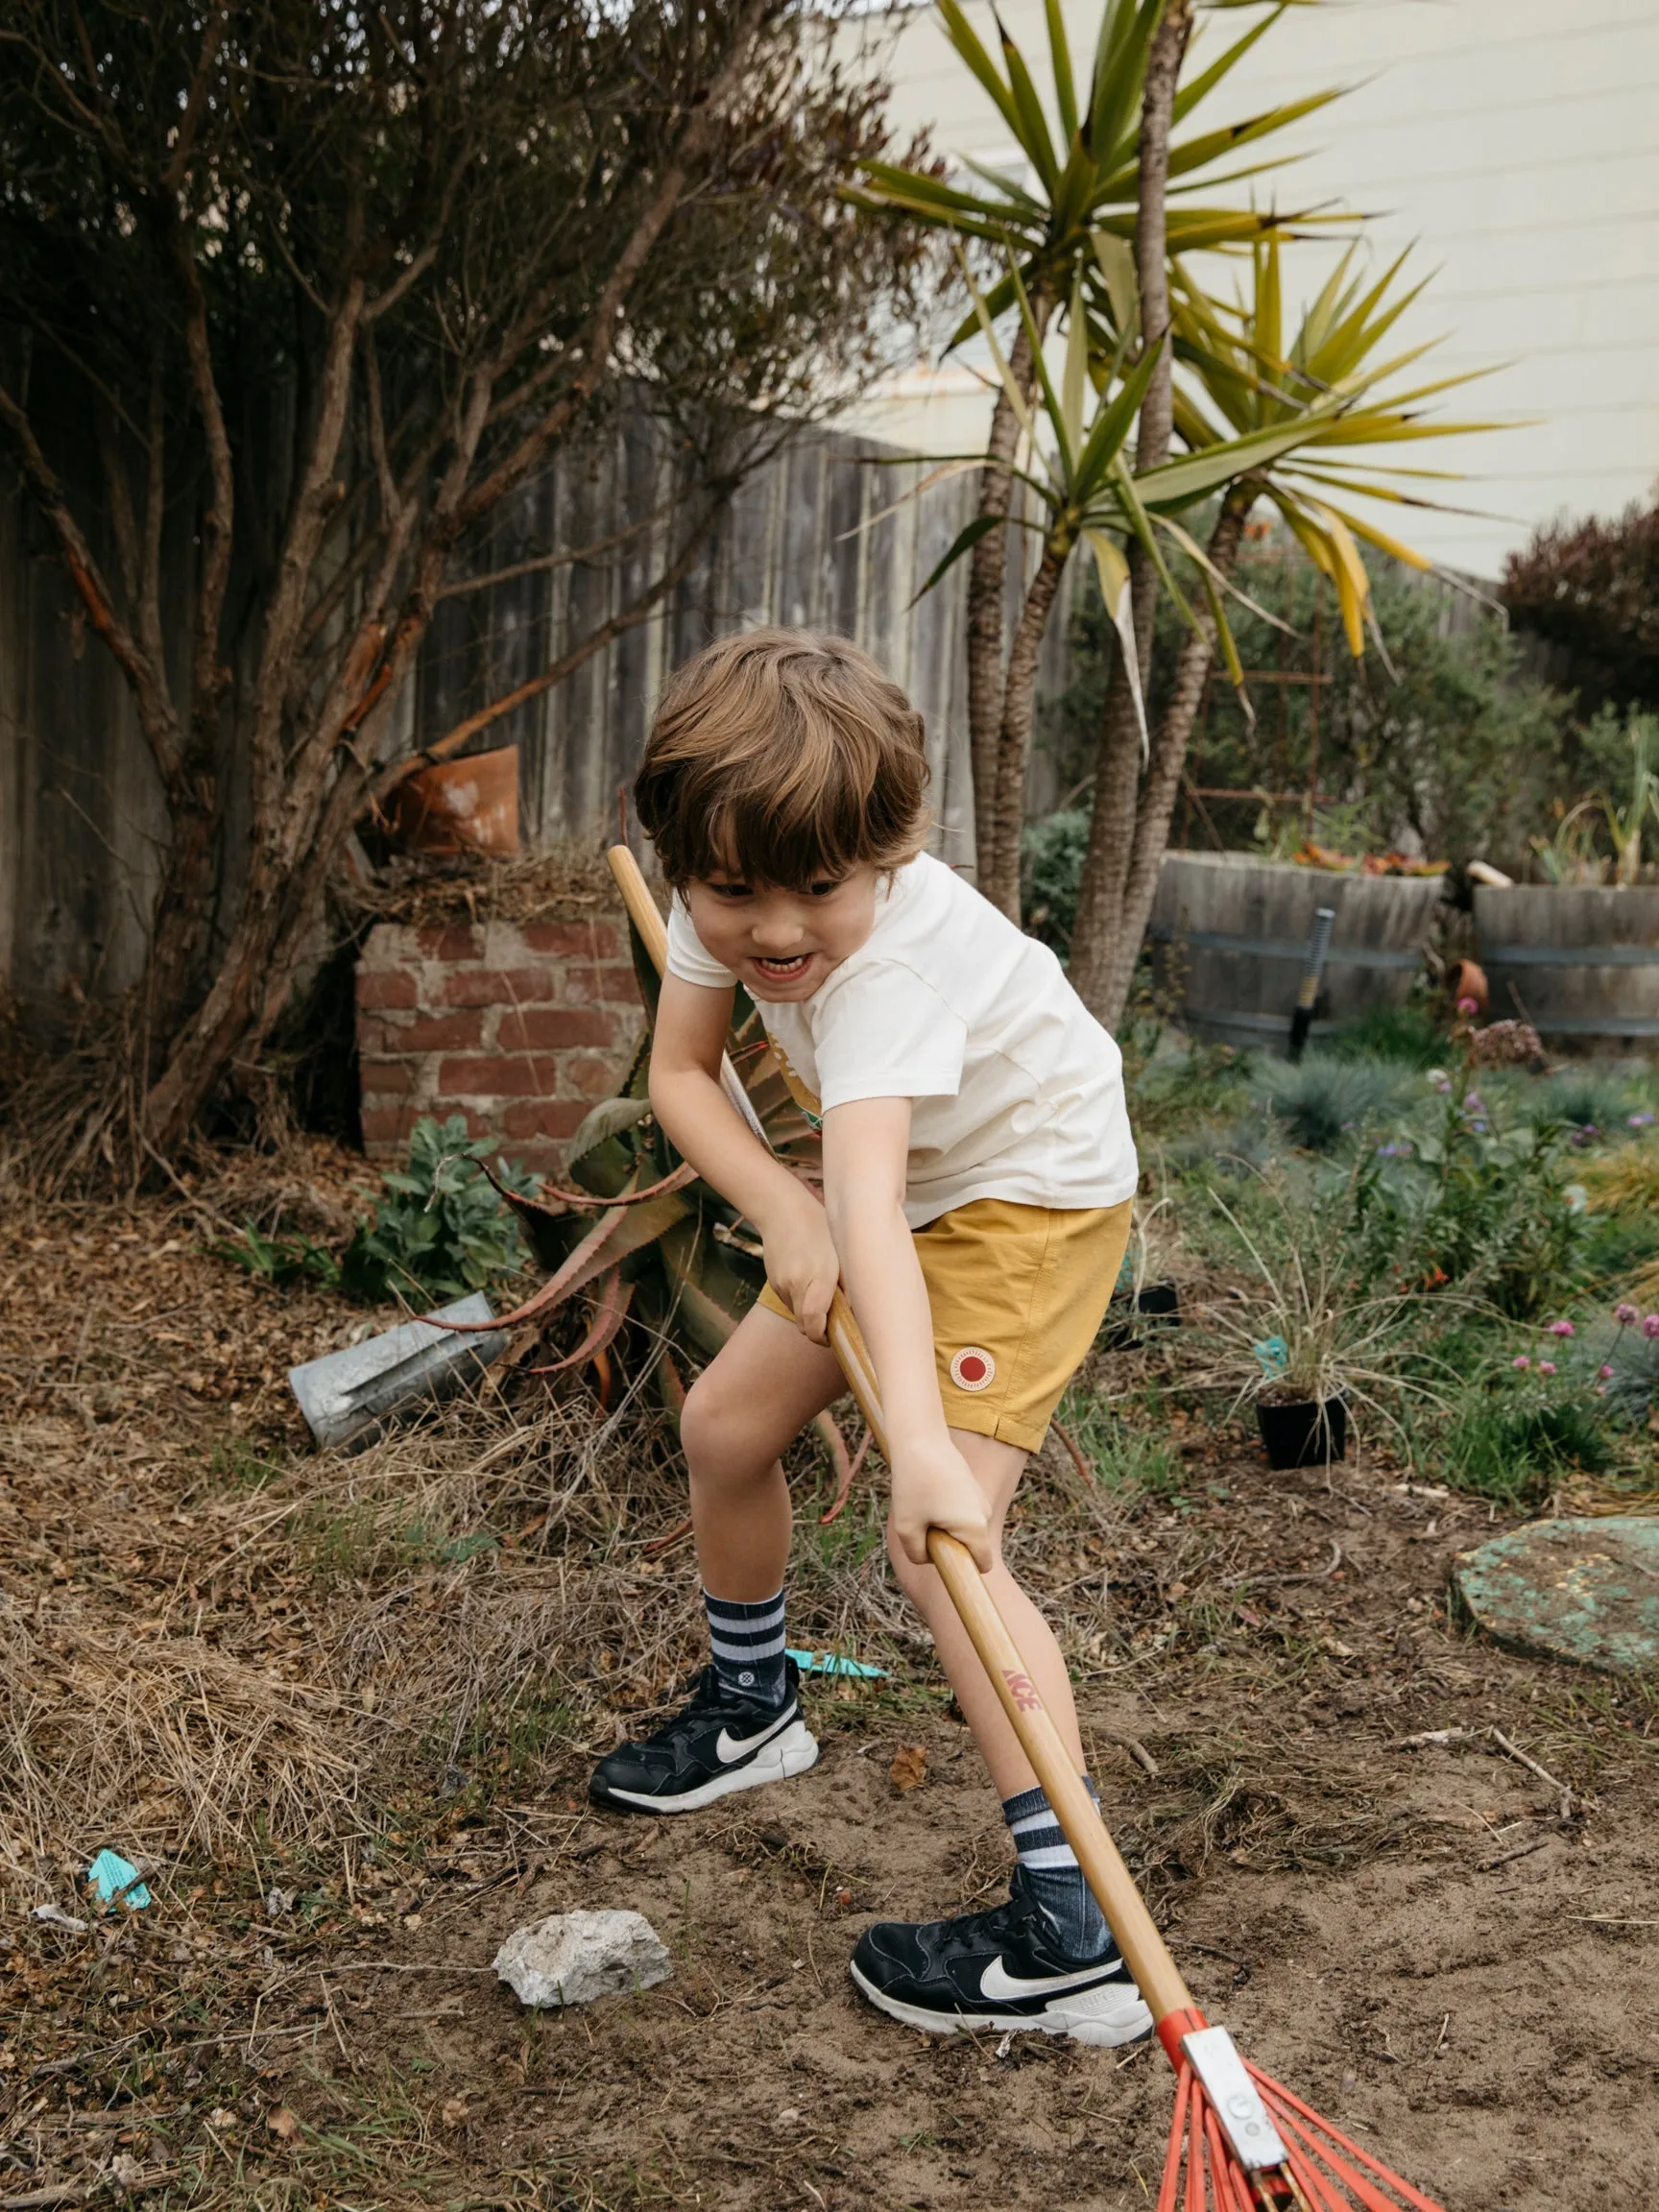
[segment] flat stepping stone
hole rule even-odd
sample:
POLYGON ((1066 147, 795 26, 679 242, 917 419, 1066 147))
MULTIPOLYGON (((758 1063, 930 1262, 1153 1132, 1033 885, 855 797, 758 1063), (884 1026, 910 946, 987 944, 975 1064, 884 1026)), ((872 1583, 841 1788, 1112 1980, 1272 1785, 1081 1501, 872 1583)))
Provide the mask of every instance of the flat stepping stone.
POLYGON ((1512 1648, 1609 1671, 1659 1674, 1659 1519, 1613 1515, 1530 1524, 1459 1556, 1452 1572, 1455 1591, 1475 1622, 1497 1641, 1512 1648))

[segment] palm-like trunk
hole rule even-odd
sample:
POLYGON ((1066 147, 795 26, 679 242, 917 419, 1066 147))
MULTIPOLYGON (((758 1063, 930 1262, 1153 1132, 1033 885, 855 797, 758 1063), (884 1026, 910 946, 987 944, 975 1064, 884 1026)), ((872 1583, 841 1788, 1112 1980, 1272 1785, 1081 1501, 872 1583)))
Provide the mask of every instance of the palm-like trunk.
MULTIPOLYGON (((1112 995, 1118 967, 1125 890, 1131 874, 1141 778, 1141 735, 1129 674, 1119 654, 1108 684, 1094 782, 1094 804, 1072 937, 1070 976, 1084 1001, 1109 1026, 1121 1013, 1112 995)), ((1192 0, 1169 0, 1149 50, 1142 100, 1136 246, 1142 345, 1162 348, 1142 406, 1137 442, 1137 471, 1143 471, 1166 459, 1172 428, 1172 368, 1167 341, 1170 320, 1166 251, 1166 202, 1172 112, 1180 70, 1192 26, 1192 0)), ((1142 685, 1149 685, 1158 579, 1138 541, 1130 547, 1131 604, 1142 685)))
POLYGON ((995 779, 987 822, 978 836, 981 891, 1013 921, 1020 921, 1021 843, 1024 817, 1025 772, 1035 716, 1035 696, 1040 655, 1071 544, 1070 533, 1055 533, 1046 540, 1036 572, 1027 589, 1008 658, 1001 716, 995 753, 995 779))
MULTIPOLYGON (((995 525, 976 542, 971 554, 967 602, 970 757, 974 804, 976 882, 990 897, 996 869, 1000 753, 1010 673, 1004 666, 1005 636, 1004 613, 1013 479, 1009 472, 1019 441, 1019 417, 1005 389, 998 387, 986 451, 987 466, 981 473, 976 517, 995 518, 995 525)), ((1009 357, 1009 373, 1027 400, 1037 384, 1031 348, 1022 319, 1009 357)), ((1041 335, 1051 310, 1040 292, 1032 301, 1032 318, 1041 335)))
MULTIPOLYGON (((1178 654, 1170 694, 1153 735, 1149 762, 1140 791, 1127 851, 1116 927, 1110 938, 1110 961, 1100 997, 1108 1027, 1120 1021, 1156 895, 1160 870, 1192 730, 1214 655, 1216 624, 1206 611, 1196 631, 1187 633, 1178 654)), ((1232 573, 1255 493, 1247 484, 1235 487, 1226 496, 1207 549, 1211 562, 1223 578, 1232 573)))

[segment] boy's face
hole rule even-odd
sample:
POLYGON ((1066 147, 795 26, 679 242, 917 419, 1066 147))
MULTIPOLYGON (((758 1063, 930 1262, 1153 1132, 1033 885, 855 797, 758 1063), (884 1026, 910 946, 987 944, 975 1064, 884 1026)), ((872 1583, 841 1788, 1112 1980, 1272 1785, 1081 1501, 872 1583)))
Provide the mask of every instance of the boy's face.
POLYGON ((798 890, 756 889, 728 872, 689 881, 685 895, 693 927, 709 954, 734 973, 754 998, 773 1003, 805 1000, 820 988, 830 973, 864 943, 874 926, 878 871, 864 864, 839 879, 824 879, 798 890))

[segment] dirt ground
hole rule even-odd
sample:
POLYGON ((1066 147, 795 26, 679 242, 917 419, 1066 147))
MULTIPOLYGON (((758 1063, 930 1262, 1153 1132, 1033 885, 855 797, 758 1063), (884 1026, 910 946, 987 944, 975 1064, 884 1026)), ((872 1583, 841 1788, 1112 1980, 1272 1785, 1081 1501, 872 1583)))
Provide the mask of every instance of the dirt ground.
MULTIPOLYGON (((1127 2212, 1156 2199, 1171 2089, 1162 2054, 923 2037, 864 2008, 845 1974, 855 1935, 874 1916, 933 1914, 998 1894, 1008 1863, 995 1794, 871 1551, 875 1501, 804 1541, 802 1643, 841 1633, 892 1671, 882 1684, 818 1686, 808 1708, 824 1755, 807 1777, 661 1825, 593 1813, 582 1793, 590 1759, 667 1699, 697 1650, 689 1556, 642 1549, 677 1518, 665 1478, 630 1494, 570 1437, 486 1406, 451 1415, 434 1443, 331 1463, 307 1454, 284 1388, 286 1365, 347 1338, 363 1318, 316 1291, 273 1292, 202 1254, 202 1207, 183 1198, 95 1213, 12 1213, 0 1250, 0 2208, 125 2200, 157 2206, 732 2207, 736 2212, 1055 2207, 1127 2212), (611 1905, 645 1911, 674 1955, 659 1988, 567 2014, 526 2014, 489 1964, 509 1931, 555 1911, 611 1905), (155 1902, 113 1921, 90 1913, 77 1877, 103 1843, 138 1860, 155 1902)), ((1156 1351, 1106 1359, 1095 1382, 1177 1443, 1162 1479, 1102 1499, 1056 1465, 1035 1480, 1014 1549, 1064 1632, 1107 1815, 1203 2006, 1286 2083, 1455 2212, 1659 2204, 1659 1700, 1647 1687, 1506 1654, 1448 1617, 1451 1559, 1513 1519, 1369 1455, 1326 1474, 1270 1475, 1254 1436, 1160 1391, 1156 1351)), ((341 1169, 319 1157, 310 1193, 321 1214, 343 1200, 341 1169)))

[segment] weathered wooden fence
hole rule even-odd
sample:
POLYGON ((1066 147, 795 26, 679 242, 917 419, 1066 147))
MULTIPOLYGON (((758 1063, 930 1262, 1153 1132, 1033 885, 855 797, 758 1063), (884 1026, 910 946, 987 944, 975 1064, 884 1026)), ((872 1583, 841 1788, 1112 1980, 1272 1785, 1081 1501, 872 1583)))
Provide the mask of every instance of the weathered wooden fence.
MULTIPOLYGON (((805 430, 744 483, 683 583, 648 621, 617 637, 566 682, 501 717, 477 742, 518 745, 522 820, 528 844, 603 835, 637 763, 655 696, 668 668, 713 636, 766 621, 825 627, 857 637, 908 690, 927 721, 937 850, 950 859, 971 859, 972 800, 966 754, 965 564, 924 598, 916 594, 972 512, 974 477, 960 475, 903 501, 925 471, 867 439, 805 430)), ((132 983, 142 968, 146 925, 167 852, 159 791, 125 689, 98 640, 86 632, 37 519, 20 494, 0 501, 0 984, 27 1013, 45 1015, 78 994, 103 998, 132 983)), ((497 515, 486 539, 468 549, 467 577, 499 577, 482 589, 455 590, 442 602, 400 711, 405 733, 426 743, 537 673, 635 597, 657 570, 681 518, 664 513, 673 488, 674 450, 658 421, 640 408, 588 449, 564 455, 497 515), (608 552, 595 551, 636 522, 645 525, 608 552)), ((1042 690, 1051 696, 1065 682, 1068 621, 1061 611, 1046 643, 1042 690)), ((226 884, 232 902, 239 872, 235 762, 226 884)), ((185 656, 189 609, 180 577, 168 619, 185 656)), ((1041 760, 1034 766, 1034 801, 1050 804, 1041 760)))

